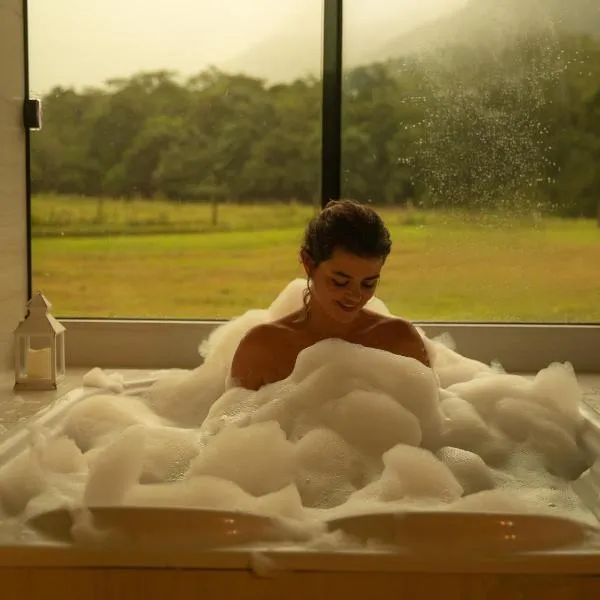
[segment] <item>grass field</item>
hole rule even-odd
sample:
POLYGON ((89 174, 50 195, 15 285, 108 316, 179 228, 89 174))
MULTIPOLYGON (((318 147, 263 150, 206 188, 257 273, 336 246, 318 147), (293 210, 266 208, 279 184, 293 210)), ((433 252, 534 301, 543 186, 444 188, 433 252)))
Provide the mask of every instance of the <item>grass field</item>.
MULTIPOLYGON (((54 313, 60 316, 178 318, 219 318, 237 315, 250 308, 266 307, 289 280, 301 275, 297 255, 302 229, 314 209, 296 205, 256 206, 220 206, 217 226, 212 225, 211 206, 174 204, 155 201, 104 201, 100 219, 97 200, 48 197, 34 197, 32 204, 33 254, 33 286, 43 291, 54 304, 54 313)), ((377 293, 394 313, 416 320, 518 321, 541 322, 600 322, 600 230, 593 221, 521 217, 493 214, 481 215, 453 212, 422 212, 384 209, 380 210, 393 235, 394 246, 377 293)))

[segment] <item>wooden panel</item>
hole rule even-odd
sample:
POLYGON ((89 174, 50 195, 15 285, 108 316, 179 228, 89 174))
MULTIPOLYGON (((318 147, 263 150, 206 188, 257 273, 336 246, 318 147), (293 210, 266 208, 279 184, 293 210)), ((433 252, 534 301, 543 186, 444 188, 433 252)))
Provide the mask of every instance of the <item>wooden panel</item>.
POLYGON ((339 598, 345 600, 357 598, 375 600, 382 599, 421 598, 451 600, 525 600, 530 599, 557 600, 596 600, 600 593, 600 579, 590 576, 508 575, 487 575, 392 573, 368 573, 286 572, 272 578, 260 578, 246 571, 217 571, 162 569, 2 569, 0 575, 3 598, 33 598, 40 600, 59 598, 63 600, 128 600, 142 597, 146 600, 196 598, 226 598, 230 600, 247 600, 252 599, 273 600, 282 598, 286 600, 325 599, 339 598))
POLYGON ((13 331, 20 318, 26 296, 26 235, 25 170, 25 138, 21 120, 24 91, 22 0, 6 0, 0 3, 0 381, 7 379, 11 374, 12 362, 11 352, 13 331))

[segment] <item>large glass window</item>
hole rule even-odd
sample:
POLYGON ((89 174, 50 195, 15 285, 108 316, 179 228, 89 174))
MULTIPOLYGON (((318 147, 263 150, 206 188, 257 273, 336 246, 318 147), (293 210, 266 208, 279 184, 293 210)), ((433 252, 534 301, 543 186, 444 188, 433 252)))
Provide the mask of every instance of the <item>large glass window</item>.
POLYGON ((499 0, 346 0, 344 7, 344 46, 342 195, 371 201, 383 213, 393 232, 394 246, 379 292, 394 312, 414 319, 437 320, 559 322, 599 322, 600 203, 600 4, 585 0, 516 2, 499 0))
MULTIPOLYGON (((87 4, 76 0, 47 0, 29 5, 30 87, 44 99, 44 128, 31 136, 33 287, 44 290, 61 316, 225 318, 267 303, 299 270, 296 254, 303 226, 320 204, 323 2, 330 0, 168 1, 112 0, 87 4)), ((516 2, 505 0, 344 0, 342 132, 342 196, 371 202, 381 211, 395 238, 379 293, 394 312, 416 320, 571 323, 600 321, 597 269, 600 254, 600 5, 586 0, 516 2)))
POLYGON ((202 0, 105 0, 93 3, 76 0, 47 0, 29 3, 30 93, 43 97, 44 121, 42 130, 31 134, 32 285, 47 294, 59 316, 222 318, 267 305, 289 280, 300 274, 297 253, 303 227, 320 203, 322 0, 221 0, 215 3, 202 0))

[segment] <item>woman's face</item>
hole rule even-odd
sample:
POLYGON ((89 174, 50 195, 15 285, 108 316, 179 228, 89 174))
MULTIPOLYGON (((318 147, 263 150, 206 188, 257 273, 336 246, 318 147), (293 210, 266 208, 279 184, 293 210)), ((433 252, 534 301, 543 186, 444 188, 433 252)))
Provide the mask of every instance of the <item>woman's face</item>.
POLYGON ((373 297, 384 262, 383 258, 363 258, 336 248, 330 259, 322 262, 316 267, 312 266, 311 260, 304 257, 303 261, 307 274, 312 280, 312 301, 317 302, 324 311, 332 318, 338 321, 347 322, 352 321, 368 301, 373 297))

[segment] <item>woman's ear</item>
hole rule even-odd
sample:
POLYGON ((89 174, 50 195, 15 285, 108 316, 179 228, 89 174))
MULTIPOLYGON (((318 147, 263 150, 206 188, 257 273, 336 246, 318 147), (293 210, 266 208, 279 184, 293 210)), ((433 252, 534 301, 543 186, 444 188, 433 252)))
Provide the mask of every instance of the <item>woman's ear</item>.
POLYGON ((307 277, 311 277, 314 270, 314 262, 306 250, 301 250, 300 254, 300 258, 305 271, 307 277))

